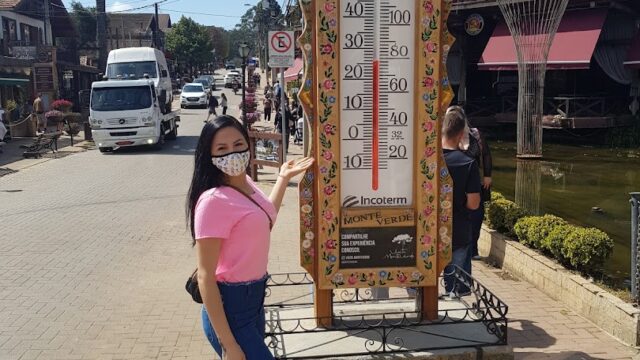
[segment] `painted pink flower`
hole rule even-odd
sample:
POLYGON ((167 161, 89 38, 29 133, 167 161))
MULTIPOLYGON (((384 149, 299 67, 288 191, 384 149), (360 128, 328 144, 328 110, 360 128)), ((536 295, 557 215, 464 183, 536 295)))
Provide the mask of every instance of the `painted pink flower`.
POLYGON ((325 248, 329 250, 331 250, 336 249, 337 243, 336 241, 332 239, 328 239, 325 243, 325 248))
POLYGON ((351 274, 349 278, 348 277, 348 282, 351 286, 352 285, 356 284, 358 280, 356 276, 354 275, 356 274, 351 274))
POLYGON ((307 251, 307 252, 310 257, 314 257, 315 253, 313 246, 311 249, 310 247, 307 251))
POLYGON ((333 153, 331 151, 325 150, 324 150, 322 154, 322 157, 326 160, 328 161, 332 160, 333 156, 333 153))
POLYGON ((441 221, 444 222, 448 222, 449 220, 449 216, 447 215, 442 215, 441 217, 441 221))
POLYGON ((331 44, 328 43, 326 44, 321 45, 321 54, 331 54, 333 50, 331 44))
POLYGON ((333 194, 335 191, 335 190, 334 186, 330 185, 329 185, 325 187, 324 190, 325 195, 329 196, 333 194))
POLYGON ((436 45, 434 42, 430 41, 426 41, 425 43, 424 41, 424 46, 426 51, 430 53, 432 53, 436 51, 436 45))
POLYGON ((423 214, 428 217, 429 216, 433 213, 433 208, 431 206, 427 206, 423 211, 423 214))
POLYGON ((435 154, 435 150, 431 147, 427 147, 424 152, 425 157, 430 157, 435 154))
POLYGON ((401 283, 402 283, 406 282, 407 278, 407 277, 403 272, 399 272, 397 276, 397 280, 401 283))
POLYGON ((423 236, 421 240, 422 245, 427 246, 431 246, 433 241, 432 237, 429 235, 427 234, 423 236))
POLYGON ((432 191, 433 187, 432 183, 428 181, 424 181, 426 182, 423 182, 423 189, 428 192, 431 191, 432 191))
POLYGON ((328 2, 327 4, 326 2, 324 7, 326 12, 332 12, 335 8, 335 4, 331 2, 328 2))
POLYGON ((323 86, 326 90, 330 90, 333 89, 334 84, 333 80, 328 79, 323 82, 323 86))
POLYGON ((435 83, 434 79, 431 77, 428 76, 423 79, 423 87, 426 87, 430 89, 434 87, 435 83))
POLYGON ((438 251, 441 252, 445 250, 448 244, 447 245, 444 241, 440 241, 438 244, 438 251))
POLYGON ((307 218, 305 219, 304 220, 304 227, 309 228, 312 226, 312 220, 308 218, 307 218))
MULTIPOLYGON (((335 133, 335 129, 334 125, 328 124, 327 123, 324 127, 324 131, 326 135, 334 135, 335 133)), ((329 160, 328 158, 327 160, 329 160)))
POLYGON ((427 121, 424 125, 423 127, 425 131, 429 132, 433 130, 434 126, 434 123, 431 121, 427 121))
POLYGON ((331 221, 334 217, 334 215, 332 211, 330 210, 326 210, 323 214, 324 219, 328 221, 331 221))
POLYGON ((426 12, 426 13, 430 15, 433 14, 434 10, 434 8, 433 4, 431 0, 428 0, 424 2, 424 5, 423 5, 426 12))

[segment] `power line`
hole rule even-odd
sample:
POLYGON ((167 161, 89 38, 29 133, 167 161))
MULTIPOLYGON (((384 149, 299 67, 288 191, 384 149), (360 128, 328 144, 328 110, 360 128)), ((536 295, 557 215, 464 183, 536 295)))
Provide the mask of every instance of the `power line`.
POLYGON ((203 15, 219 17, 236 18, 242 18, 242 16, 231 15, 219 14, 206 13, 196 12, 191 12, 180 10, 175 10, 171 9, 163 8, 164 11, 180 13, 198 15, 203 15))

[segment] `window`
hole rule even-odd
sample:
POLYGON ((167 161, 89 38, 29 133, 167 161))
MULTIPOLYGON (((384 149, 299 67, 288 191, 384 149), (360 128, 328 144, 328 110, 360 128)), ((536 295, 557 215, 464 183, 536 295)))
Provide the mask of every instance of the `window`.
POLYGON ((107 75, 110 79, 121 77, 122 79, 133 78, 142 79, 146 73, 150 78, 157 78, 156 62, 152 61, 147 61, 145 62, 117 63, 113 63, 108 65, 107 71, 107 75))
POLYGON ((4 17, 2 17, 2 23, 3 39, 11 41, 16 41, 17 39, 16 22, 15 20, 4 17))
POLYGON ((97 88, 93 89, 91 96, 91 108, 95 111, 133 110, 150 108, 152 105, 151 91, 149 86, 138 86, 132 87, 97 88))
POLYGON ((186 85, 185 87, 184 85, 183 92, 186 93, 196 93, 200 92, 200 93, 204 92, 204 90, 202 86, 194 85, 186 85))

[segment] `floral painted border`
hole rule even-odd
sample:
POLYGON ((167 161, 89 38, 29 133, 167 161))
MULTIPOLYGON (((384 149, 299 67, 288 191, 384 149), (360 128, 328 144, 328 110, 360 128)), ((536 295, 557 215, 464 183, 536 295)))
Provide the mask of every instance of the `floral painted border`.
MULTIPOLYGON (((314 7, 312 0, 301 0, 302 14, 304 19, 305 27, 298 40, 304 59, 304 75, 298 95, 306 117, 306 124, 311 124, 307 128, 310 132, 308 138, 311 142, 309 148, 311 154, 315 154, 316 141, 314 141, 315 130, 313 126, 314 121, 313 88, 312 90, 313 78, 314 59, 313 42, 313 37, 315 25, 314 7)), ((314 264, 316 247, 316 219, 315 202, 313 189, 316 170, 312 167, 306 171, 298 188, 299 193, 300 215, 300 264, 307 272, 313 275, 315 274, 314 264)))
POLYGON ((316 156, 319 172, 316 181, 318 196, 317 209, 319 227, 316 238, 318 253, 317 281, 322 289, 382 286, 437 286, 437 277, 444 261, 448 262, 451 255, 451 180, 441 154, 440 133, 441 124, 439 120, 450 100, 451 93, 442 59, 451 43, 446 30, 447 0, 419 0, 421 48, 416 76, 422 79, 416 97, 420 104, 417 108, 420 113, 419 120, 418 148, 423 156, 419 160, 416 202, 419 266, 388 269, 369 269, 357 271, 339 269, 339 163, 339 91, 338 24, 339 10, 334 0, 318 0, 317 5, 316 67, 318 79, 314 82, 317 87, 317 123, 315 127, 317 143, 316 156))

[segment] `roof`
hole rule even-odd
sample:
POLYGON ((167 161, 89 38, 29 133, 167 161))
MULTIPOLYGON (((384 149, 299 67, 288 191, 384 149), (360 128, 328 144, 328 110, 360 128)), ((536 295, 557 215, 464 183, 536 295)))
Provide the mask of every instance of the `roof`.
MULTIPOLYGON (((77 32, 69 15, 64 5, 61 0, 50 0, 51 10, 50 19, 51 17, 51 25, 54 37, 77 37, 77 32)), ((43 12, 44 0, 0 0, 0 10, 11 11, 42 21, 42 17, 39 14, 43 12)))
MULTIPOLYGON (((116 29, 121 29, 117 32, 121 32, 123 28, 127 31, 138 33, 145 33, 152 30, 154 25, 154 14, 148 13, 107 13, 108 21, 108 26, 109 30, 112 34, 116 33, 116 29)), ((159 14, 158 17, 159 29, 163 32, 171 28, 171 20, 169 14, 159 14)), ((0 0, 1 1, 8 1, 6 0, 0 0)))

